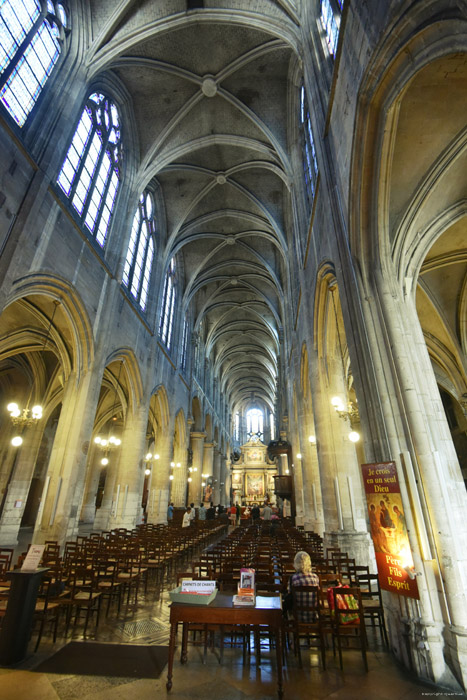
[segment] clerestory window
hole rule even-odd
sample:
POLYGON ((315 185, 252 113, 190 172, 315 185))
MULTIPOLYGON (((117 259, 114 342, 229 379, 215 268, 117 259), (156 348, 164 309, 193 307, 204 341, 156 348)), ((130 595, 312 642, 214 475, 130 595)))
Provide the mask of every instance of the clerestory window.
POLYGON ((62 4, 51 0, 44 4, 37 0, 1 0, 0 5, 0 100, 4 107, 19 126, 23 126, 34 107, 43 88, 59 58, 67 24, 66 12, 62 4))
POLYGON ((343 7, 343 0, 320 0, 320 18, 323 29, 325 33, 326 41, 329 51, 333 58, 336 56, 339 33, 341 12, 343 7))
POLYGON ((148 294, 155 248, 154 237, 154 203, 151 193, 143 192, 140 197, 133 221, 128 249, 123 274, 123 285, 128 288, 131 294, 142 310, 146 310, 148 294))
POLYGON ((88 230, 100 246, 104 248, 119 186, 121 166, 121 143, 120 120, 117 108, 105 95, 96 92, 90 95, 86 103, 58 177, 57 182, 71 203, 80 221, 88 230))
POLYGON ((254 437, 261 439, 263 438, 263 412, 259 409, 251 409, 246 412, 247 428, 247 439, 250 439, 254 437))
POLYGON ((159 327, 159 335, 166 348, 171 349, 174 313, 176 296, 176 276, 175 259, 172 257, 167 271, 165 279, 160 322, 159 327))
POLYGON ((318 165, 311 123, 311 118, 304 86, 302 85, 300 93, 300 126, 302 150, 302 159, 305 187, 309 209, 311 209, 316 190, 316 185, 318 173, 318 165))
POLYGON ((186 371, 187 361, 188 339, 189 322, 188 324, 187 314, 185 316, 183 326, 182 342, 181 347, 181 360, 180 362, 182 371, 186 371))

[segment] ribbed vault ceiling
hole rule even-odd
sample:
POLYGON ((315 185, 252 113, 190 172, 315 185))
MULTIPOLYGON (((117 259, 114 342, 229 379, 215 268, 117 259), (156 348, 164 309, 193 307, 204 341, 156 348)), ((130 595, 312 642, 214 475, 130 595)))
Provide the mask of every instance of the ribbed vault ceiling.
POLYGON ((204 2, 204 9, 190 11, 186 2, 101 2, 92 3, 94 41, 88 54, 89 80, 107 70, 118 77, 131 99, 139 156, 134 195, 156 180, 165 206, 165 244, 161 252, 165 265, 175 253, 183 271, 183 306, 193 311, 196 332, 202 323, 207 355, 215 370, 221 391, 230 398, 231 409, 253 395, 274 407, 279 347, 287 288, 287 258, 290 245, 285 222, 290 219, 290 186, 292 175, 287 144, 288 84, 294 43, 297 37, 296 6, 291 0, 267 1, 204 2))

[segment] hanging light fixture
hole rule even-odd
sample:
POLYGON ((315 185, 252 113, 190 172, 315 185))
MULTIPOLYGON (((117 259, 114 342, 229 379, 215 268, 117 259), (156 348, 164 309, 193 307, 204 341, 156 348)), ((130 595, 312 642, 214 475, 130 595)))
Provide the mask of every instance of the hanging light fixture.
MULTIPOLYGON (((33 386, 32 384, 25 407, 21 408, 16 402, 11 402, 7 405, 7 409, 10 415, 10 418, 14 426, 22 429, 39 421, 43 416, 43 410, 42 406, 38 404, 33 406, 30 410, 29 406, 33 392, 33 386)), ((60 303, 57 299, 53 301, 54 307, 53 312, 49 322, 48 328, 44 340, 41 351, 44 352, 48 342, 56 311, 60 303)), ((22 443, 11 443, 17 446, 22 443)))

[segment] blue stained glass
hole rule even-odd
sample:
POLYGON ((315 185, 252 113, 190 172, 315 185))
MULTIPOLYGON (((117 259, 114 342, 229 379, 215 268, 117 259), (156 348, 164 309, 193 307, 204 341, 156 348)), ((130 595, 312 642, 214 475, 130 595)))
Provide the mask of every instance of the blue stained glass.
POLYGON ((329 0, 321 0, 321 22, 326 34, 326 39, 330 53, 334 57, 337 49, 338 37, 339 32, 336 20, 331 6, 329 0))
POLYGON ((32 29, 40 14, 40 4, 35 0, 7 0, 1 4, 0 15, 0 73, 5 69, 30 30, 32 29))
MULTIPOLYGON (((118 111, 102 93, 92 93, 89 97, 73 137, 67 156, 57 179, 58 183, 71 199, 72 204, 82 219, 84 224, 100 245, 104 246, 119 185, 119 181, 115 155, 116 148, 109 146, 110 128, 110 121, 108 117, 113 107, 117 115, 118 111), (68 185, 72 181, 71 189, 68 185)), ((129 272, 126 265, 124 273, 128 276, 129 272)))
POLYGON ((0 93, 0 98, 11 115, 19 125, 23 126, 36 101, 39 94, 59 56, 59 49, 57 39, 57 30, 44 21, 21 57, 0 93))

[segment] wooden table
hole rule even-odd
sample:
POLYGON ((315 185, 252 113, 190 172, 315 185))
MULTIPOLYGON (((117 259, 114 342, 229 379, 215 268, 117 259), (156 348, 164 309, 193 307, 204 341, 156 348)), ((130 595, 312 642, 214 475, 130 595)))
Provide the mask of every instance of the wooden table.
POLYGON ((170 610, 170 632, 168 674, 166 686, 167 690, 172 689, 172 677, 176 632, 178 623, 183 623, 184 627, 182 655, 182 664, 186 659, 186 635, 187 623, 196 623, 206 625, 230 626, 235 625, 264 625, 275 632, 276 646, 278 692, 279 700, 283 698, 282 675, 282 619, 281 598, 277 596, 265 597, 257 595, 255 607, 234 607, 232 603, 232 596, 218 593, 215 599, 208 605, 198 605, 179 603, 172 603, 170 610))

